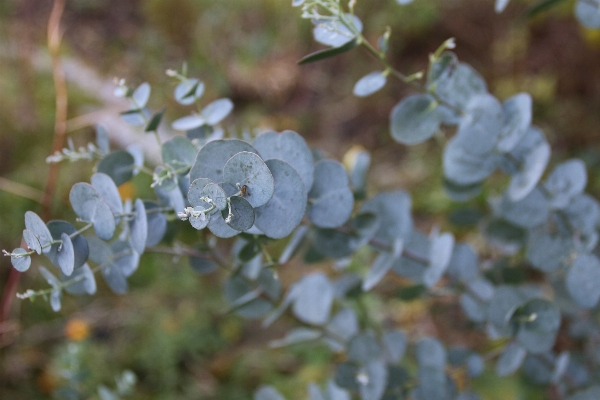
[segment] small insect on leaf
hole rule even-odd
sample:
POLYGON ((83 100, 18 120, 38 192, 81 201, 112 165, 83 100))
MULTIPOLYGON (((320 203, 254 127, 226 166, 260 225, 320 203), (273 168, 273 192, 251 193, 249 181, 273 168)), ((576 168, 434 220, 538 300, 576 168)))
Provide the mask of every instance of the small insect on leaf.
POLYGON ((242 197, 248 196, 252 196, 251 195, 248 191, 248 189, 247 185, 243 185, 240 190, 241 192, 242 197))

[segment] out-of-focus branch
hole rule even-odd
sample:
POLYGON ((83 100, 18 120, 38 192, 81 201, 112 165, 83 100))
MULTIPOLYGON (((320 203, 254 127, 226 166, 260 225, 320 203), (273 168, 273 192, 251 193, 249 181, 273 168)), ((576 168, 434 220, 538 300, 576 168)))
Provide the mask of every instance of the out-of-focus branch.
MULTIPOLYGON (((66 129, 68 98, 65 75, 60 58, 60 47, 62 36, 60 23, 65 7, 65 0, 54 0, 48 23, 48 47, 52 63, 52 71, 55 89, 55 118, 54 135, 51 154, 61 150, 64 146, 66 139, 66 129)), ((40 212, 42 219, 47 220, 51 217, 52 204, 58 181, 60 169, 60 163, 49 164, 48 174, 40 212)), ((4 326, 9 317, 13 300, 15 296, 21 273, 11 267, 8 280, 5 286, 0 305, 0 326, 4 326)))

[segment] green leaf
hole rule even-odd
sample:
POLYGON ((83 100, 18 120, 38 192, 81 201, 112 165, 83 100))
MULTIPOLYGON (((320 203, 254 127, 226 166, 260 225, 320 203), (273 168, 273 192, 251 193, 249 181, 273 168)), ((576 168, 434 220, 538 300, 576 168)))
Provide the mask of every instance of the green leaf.
POLYGON ((167 107, 163 107, 161 110, 153 114, 152 118, 150 120, 145 129, 145 132, 151 132, 156 131, 163 117, 167 107))
POLYGON ((438 129, 443 118, 442 114, 437 106, 435 99, 429 95, 421 94, 417 94, 406 97, 393 108, 390 115, 390 130, 393 139, 400 143, 411 145, 420 143, 432 137, 438 129))
POLYGON ((242 194, 245 200, 253 207, 259 207, 267 203, 273 195, 274 191, 274 181, 273 176, 266 164, 257 154, 243 151, 235 155, 228 160, 223 169, 223 175, 224 181, 241 189, 245 186, 245 193, 242 194))
POLYGON ((53 240, 53 238, 45 223, 43 221, 37 214, 31 211, 27 211, 25 214, 25 225, 27 230, 37 237, 42 248, 42 252, 46 253, 51 250, 49 245, 53 240))
POLYGON ((600 282, 600 261, 595 255, 583 254, 577 257, 570 268, 567 273, 566 282, 567 289, 573 299, 583 308, 592 308, 597 304, 600 299, 600 285, 597 283, 600 282))
POLYGON ((302 321, 310 324, 319 325, 325 324, 329 319, 331 308, 334 298, 334 289, 328 278, 322 273, 314 273, 304 277, 297 283, 300 288, 293 305, 293 313, 302 321))
POLYGON ((274 181, 274 190, 273 195, 267 203, 260 207, 255 208, 255 221, 256 227, 262 231, 266 236, 277 239, 287 237, 299 225, 305 215, 307 199, 307 192, 301 177, 292 166, 285 162, 277 159, 267 160, 266 164, 272 174, 274 181))
POLYGON ((304 138, 297 133, 289 130, 281 132, 268 131, 261 134, 253 141, 253 145, 256 149, 263 160, 267 161, 271 159, 276 159, 284 161, 294 168, 301 177, 307 191, 312 187, 314 176, 314 162, 312 153, 304 138))
POLYGON ((328 49, 321 50, 310 54, 302 58, 297 64, 302 65, 318 61, 341 54, 355 48, 358 44, 357 40, 354 39, 341 46, 328 49))
POLYGON ((357 81, 353 89, 354 95, 361 97, 365 97, 370 95, 378 91, 385 86, 387 79, 386 75, 381 71, 375 71, 364 76, 357 81))
POLYGON ((24 230, 23 231, 23 238, 27 245, 27 247, 31 250, 35 251, 37 254, 41 254, 42 251, 40 242, 36 235, 35 235, 30 231, 26 229, 24 230))
POLYGON ((17 248, 12 251, 11 259, 11 263, 16 270, 20 272, 24 272, 29 269, 31 264, 31 260, 30 256, 24 254, 29 253, 25 249, 21 248, 17 248))
POLYGON ((135 106, 137 109, 141 109, 145 107, 150 97, 151 89, 150 85, 146 81, 137 87, 131 96, 135 106))
POLYGON ((341 226, 350 218, 354 204, 354 200, 352 192, 349 187, 349 179, 348 174, 343 165, 337 161, 329 160, 322 160, 316 163, 315 168, 314 183, 308 195, 309 203, 307 214, 309 218, 316 226, 324 228, 333 228, 341 226))
POLYGON ((507 376, 515 372, 522 364, 527 354, 527 351, 517 343, 509 343, 505 348, 503 352, 499 358, 496 364, 496 372, 498 376, 507 376))
POLYGON ((577 0, 575 7, 575 15, 579 22, 585 27, 589 29, 600 29, 600 0, 577 0))
MULTIPOLYGON (((230 199, 232 213, 233 215, 228 225, 232 228, 238 231, 246 231, 253 227, 255 217, 254 210, 249 202, 244 198, 237 196, 232 196, 230 199)), ((222 211, 222 213, 225 218, 228 213, 228 209, 227 208, 222 211)))
POLYGON ((531 18, 535 16, 539 13, 545 11, 550 8, 564 1, 565 0, 540 0, 535 4, 528 9, 525 15, 527 18, 531 18))
POLYGON ((285 399, 276 389, 271 386, 261 386, 254 394, 253 400, 285 400, 285 399))
POLYGON ((132 179, 135 166, 135 161, 133 156, 128 151, 120 150, 109 154, 97 163, 97 172, 104 173, 111 177, 115 184, 119 186, 132 179))
POLYGON ((103 200, 95 189, 90 185, 86 183, 77 183, 72 188, 70 192, 69 198, 74 211, 82 220, 93 223, 97 235, 104 240, 108 240, 112 238, 116 227, 114 217, 112 211, 107 203, 103 200))

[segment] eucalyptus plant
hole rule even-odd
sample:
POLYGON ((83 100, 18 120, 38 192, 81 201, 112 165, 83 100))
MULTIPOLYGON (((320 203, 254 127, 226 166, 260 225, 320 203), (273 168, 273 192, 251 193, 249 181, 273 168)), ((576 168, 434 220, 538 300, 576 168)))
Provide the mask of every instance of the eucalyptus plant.
MULTIPOLYGON (((469 382, 490 365, 500 377, 521 372, 538 385, 552 386, 560 399, 593 400, 600 398, 599 316, 600 264, 598 253, 599 201, 584 192, 588 178, 583 161, 572 158, 549 168, 551 148, 542 131, 532 124, 532 97, 520 92, 502 102, 489 92, 485 81, 471 66, 457 59, 451 38, 431 54, 427 70, 406 74, 396 70, 386 57, 392 32, 385 30, 375 45, 362 35, 363 24, 354 12, 355 1, 325 0, 293 0, 302 17, 313 22, 315 40, 328 47, 303 58, 300 63, 314 62, 361 46, 377 58, 376 70, 359 79, 353 89, 355 96, 370 96, 386 85, 388 79, 398 79, 415 89, 390 111, 390 134, 400 145, 415 145, 438 135, 451 135, 443 152, 444 187, 449 198, 461 203, 492 192, 484 190, 491 176, 506 174, 508 184, 487 198, 489 211, 480 227, 480 236, 495 253, 491 259, 480 259, 473 244, 457 241, 452 232, 421 232, 413 225, 411 195, 402 189, 372 194, 365 188, 370 156, 362 151, 349 171, 339 162, 313 152, 299 133, 270 131, 242 139, 226 133, 220 124, 234 108, 230 99, 219 99, 203 105, 204 82, 181 71, 166 71, 177 83, 173 96, 178 103, 196 108, 170 124, 179 134, 163 143, 157 133, 166 111, 147 108, 152 89, 147 82, 133 88, 119 80, 115 94, 130 99, 131 107, 120 115, 127 122, 157 137, 163 162, 153 170, 145 166, 141 152, 132 149, 110 151, 106 130, 98 126, 96 142, 78 151, 72 146, 48 158, 48 162, 85 159, 97 161, 90 183, 76 183, 68 196, 78 222, 44 221, 32 211, 26 212, 23 238, 27 246, 5 253, 19 272, 28 270, 33 256, 44 255, 53 267, 39 267, 50 288, 20 293, 19 298, 47 297, 53 310, 60 311, 63 292, 74 295, 95 294, 97 272, 115 293, 127 293, 127 278, 136 272, 142 253, 163 241, 169 220, 181 228, 207 232, 201 246, 179 244, 173 253, 188 256, 194 269, 206 275, 221 267, 228 273, 223 290, 232 310, 245 317, 262 320, 266 329, 285 313, 297 326, 271 345, 282 346, 303 342, 325 343, 333 352, 342 354, 330 377, 307 387, 310 400, 478 399, 469 382), (497 345, 491 353, 445 345, 443 337, 408 337, 405 332, 360 314, 360 300, 393 273, 413 283, 404 290, 422 298, 446 295, 455 300, 475 327, 497 345), (305 262, 330 259, 342 266, 367 253, 369 265, 352 272, 341 267, 334 272, 311 272, 284 288, 276 271, 302 252, 305 262), (141 172, 152 175, 155 198, 122 202, 117 187, 141 172), (506 284, 489 270, 513 264, 537 270, 542 278, 506 284), (581 345, 567 350, 555 346, 558 333, 571 336, 581 345), (234 238, 227 257, 217 252, 217 239, 234 238), (271 241, 284 241, 275 255, 271 241)), ((284 397, 272 386, 261 386, 254 400, 280 400, 284 397)), ((593 19, 590 13, 580 16, 581 7, 594 7, 598 1, 577 0, 576 12, 584 24, 593 19)), ((509 2, 496 1, 498 12, 509 2)))

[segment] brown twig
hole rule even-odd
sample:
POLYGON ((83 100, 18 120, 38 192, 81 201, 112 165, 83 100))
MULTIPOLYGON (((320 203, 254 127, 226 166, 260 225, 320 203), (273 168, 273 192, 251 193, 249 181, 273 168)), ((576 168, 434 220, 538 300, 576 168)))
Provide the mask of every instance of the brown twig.
MULTIPOLYGON (((48 23, 48 47, 52 62, 52 68, 55 91, 55 118, 54 135, 51 154, 61 150, 65 143, 68 99, 66 81, 60 57, 60 46, 63 33, 60 26, 60 22, 65 8, 65 0, 54 0, 48 23)), ((60 169, 60 163, 54 163, 49 166, 45 189, 42 200, 41 214, 42 220, 49 220, 52 210, 52 203, 56 190, 60 169)), ((20 278, 21 273, 12 267, 5 287, 0 305, 0 327, 8 320, 12 304, 20 278)))

